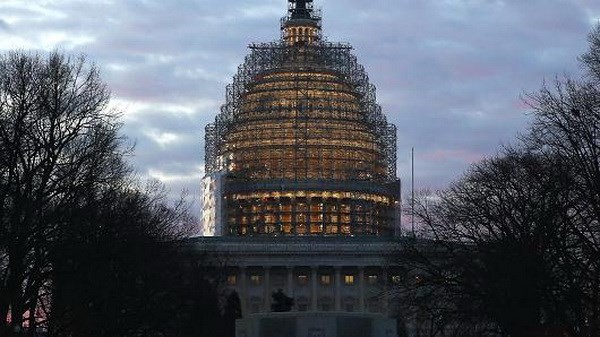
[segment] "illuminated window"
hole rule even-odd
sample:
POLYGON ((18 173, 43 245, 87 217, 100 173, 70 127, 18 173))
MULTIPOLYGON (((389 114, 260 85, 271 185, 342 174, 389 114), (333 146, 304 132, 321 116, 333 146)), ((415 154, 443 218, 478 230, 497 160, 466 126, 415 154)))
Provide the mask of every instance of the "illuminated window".
POLYGON ((377 275, 368 275, 367 280, 369 284, 375 284, 377 283, 377 279, 378 279, 377 275))
POLYGON ((254 274, 250 276, 250 280, 253 285, 260 285, 261 283, 261 276, 256 274, 254 274))
POLYGON ((292 228, 291 224, 287 223, 286 222, 283 226, 283 232, 287 234, 290 234, 292 229, 292 228))
POLYGON ((391 278, 392 282, 395 284, 400 284, 402 280, 401 277, 402 276, 397 275, 393 275, 391 278))
POLYGON ((348 274, 346 275, 344 275, 344 284, 347 285, 353 285, 354 283, 354 275, 348 274))
POLYGON ((307 230, 307 228, 305 224, 298 224, 296 227, 296 232, 299 234, 306 234, 307 230))
POLYGON ((330 225, 326 226, 326 233, 329 234, 334 234, 338 233, 338 227, 336 226, 335 226, 330 225))
POLYGON ((227 280, 227 284, 232 286, 237 284, 237 279, 236 275, 228 275, 227 280))
POLYGON ((331 283, 331 275, 323 274, 325 275, 320 275, 320 283, 323 285, 330 285, 331 283))
POLYGON ((313 234, 321 233, 323 230, 323 226, 320 224, 311 224, 310 227, 310 232, 313 234))
POLYGON ((304 274, 300 274, 299 276, 298 274, 297 280, 299 285, 304 285, 308 284, 308 276, 304 274))

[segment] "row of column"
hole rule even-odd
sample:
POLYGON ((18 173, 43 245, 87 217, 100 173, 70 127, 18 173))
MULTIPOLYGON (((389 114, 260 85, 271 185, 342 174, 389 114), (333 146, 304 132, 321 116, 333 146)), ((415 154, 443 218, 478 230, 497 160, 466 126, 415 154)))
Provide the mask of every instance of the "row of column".
MULTIPOLYGON (((344 275, 342 273, 342 267, 334 267, 334 305, 335 311, 342 311, 342 280, 344 275)), ((271 267, 262 267, 263 271, 263 281, 261 285, 263 292, 262 296, 266 310, 270 312, 272 292, 270 274, 271 267)), ((319 267, 310 267, 311 271, 310 280, 311 284, 310 295, 310 310, 314 311, 318 311, 318 271, 319 267)), ((248 276, 246 272, 246 267, 239 267, 240 283, 238 287, 242 307, 244 311, 248 309, 248 276)), ((358 267, 358 311, 365 311, 366 307, 365 302, 365 267, 358 267)), ((383 278, 382 297, 383 311, 388 312, 388 301, 389 297, 388 290, 388 277, 386 269, 382 269, 382 280, 383 278)), ((294 294, 294 287, 295 283, 294 274, 294 267, 287 266, 287 271, 286 294, 289 296, 294 294)))

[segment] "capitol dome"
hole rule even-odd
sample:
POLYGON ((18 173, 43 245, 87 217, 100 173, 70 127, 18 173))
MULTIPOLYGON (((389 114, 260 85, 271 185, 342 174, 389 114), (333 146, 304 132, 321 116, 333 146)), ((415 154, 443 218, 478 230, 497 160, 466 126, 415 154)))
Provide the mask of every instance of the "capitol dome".
POLYGON ((227 88, 226 101, 215 121, 206 127, 205 163, 206 167, 205 188, 214 199, 204 201, 204 225, 221 234, 238 236, 369 235, 392 236, 399 225, 398 207, 400 184, 396 176, 396 127, 387 121, 375 99, 375 88, 347 44, 327 42, 322 36, 320 14, 312 8, 312 0, 290 1, 289 13, 281 21, 281 39, 275 42, 250 45, 250 52, 227 88))

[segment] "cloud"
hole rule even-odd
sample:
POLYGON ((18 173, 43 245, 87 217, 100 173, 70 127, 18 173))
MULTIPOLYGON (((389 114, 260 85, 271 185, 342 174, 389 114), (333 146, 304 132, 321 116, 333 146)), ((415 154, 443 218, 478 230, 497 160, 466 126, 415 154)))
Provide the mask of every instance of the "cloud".
MULTIPOLYGON (((587 49, 586 35, 600 17, 600 2, 581 0, 370 0, 367 6, 363 0, 318 0, 315 5, 322 6, 324 31, 329 40, 349 42, 378 90, 378 99, 388 117, 398 128, 398 174, 405 182, 410 180, 410 148, 415 147, 417 187, 439 188, 460 176, 470 163, 498 151, 499 146, 510 142, 527 127, 526 107, 518 100, 522 92, 536 91, 543 79, 567 72, 580 72, 576 58, 587 49)), ((225 88, 248 52, 247 43, 276 40, 279 36, 279 19, 287 9, 285 0, 218 1, 214 0, 79 1, 6 0, 0 2, 0 49, 64 50, 69 53, 85 54, 102 69, 102 75, 112 92, 112 108, 123 112, 123 132, 137 142, 136 155, 132 159, 141 176, 159 179, 170 187, 175 197, 183 187, 198 196, 204 153, 204 126, 213 120, 225 98, 225 88)))

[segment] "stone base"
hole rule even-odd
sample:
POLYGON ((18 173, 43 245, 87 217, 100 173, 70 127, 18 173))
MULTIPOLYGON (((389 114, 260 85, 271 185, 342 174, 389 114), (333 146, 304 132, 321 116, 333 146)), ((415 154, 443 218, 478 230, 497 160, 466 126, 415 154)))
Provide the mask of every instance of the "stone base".
POLYGON ((236 337, 397 337, 396 320, 385 317, 381 314, 338 312, 284 312, 282 313, 266 313, 252 314, 245 318, 236 320, 236 337))

